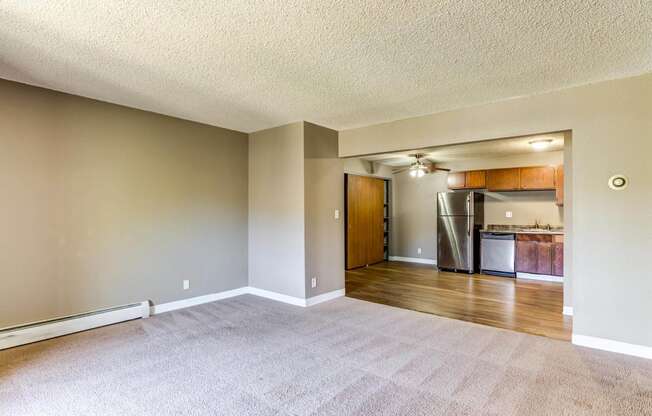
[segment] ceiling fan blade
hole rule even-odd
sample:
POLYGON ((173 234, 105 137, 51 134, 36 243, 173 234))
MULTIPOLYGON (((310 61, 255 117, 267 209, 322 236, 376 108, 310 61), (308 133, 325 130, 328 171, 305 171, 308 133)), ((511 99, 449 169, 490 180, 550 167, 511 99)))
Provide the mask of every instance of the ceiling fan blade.
POLYGON ((434 166, 433 166, 430 168, 431 172, 438 171, 449 172, 452 170, 447 168, 442 168, 434 166))
POLYGON ((392 169, 392 173, 395 174, 401 173, 406 171, 410 169, 410 167, 402 167, 404 168, 392 169))

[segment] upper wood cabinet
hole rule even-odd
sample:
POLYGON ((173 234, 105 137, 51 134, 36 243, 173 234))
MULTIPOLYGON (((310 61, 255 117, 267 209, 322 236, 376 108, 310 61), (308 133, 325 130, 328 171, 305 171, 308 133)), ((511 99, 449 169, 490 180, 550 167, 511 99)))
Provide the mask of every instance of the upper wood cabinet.
POLYGON ((486 176, 486 186, 489 191, 508 191, 519 190, 520 186, 520 170, 517 168, 510 168, 506 169, 492 169, 487 171, 486 176))
POLYGON ((563 166, 554 167, 550 166, 533 166, 529 167, 525 167, 452 172, 448 174, 448 187, 453 190, 464 189, 487 189, 491 191, 548 190, 556 190, 557 205, 563 205, 563 166))
POLYGON ((564 205, 564 169, 562 165, 556 167, 555 186, 556 184, 556 203, 559 207, 564 205))
POLYGON ((450 172, 447 179, 448 183, 448 187, 451 189, 464 189, 466 182, 466 172, 450 172))
POLYGON ((465 177, 465 182, 466 180, 465 187, 467 189, 482 189, 486 187, 486 170, 476 170, 474 171, 467 171, 465 177))
POLYGON ((542 166, 540 167, 524 167, 520 168, 520 189, 525 190, 555 190, 555 168, 550 166, 542 166))
POLYGON ((482 189, 486 188, 486 170, 475 170, 473 171, 449 172, 447 181, 449 189, 482 189))

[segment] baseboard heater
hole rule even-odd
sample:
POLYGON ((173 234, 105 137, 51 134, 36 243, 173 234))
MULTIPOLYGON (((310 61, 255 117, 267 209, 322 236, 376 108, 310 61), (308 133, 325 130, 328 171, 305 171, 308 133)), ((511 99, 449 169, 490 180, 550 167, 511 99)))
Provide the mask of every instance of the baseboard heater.
POLYGON ((149 301, 125 305, 69 316, 17 326, 0 329, 0 350, 14 347, 78 332, 130 320, 149 317, 150 313, 149 301))

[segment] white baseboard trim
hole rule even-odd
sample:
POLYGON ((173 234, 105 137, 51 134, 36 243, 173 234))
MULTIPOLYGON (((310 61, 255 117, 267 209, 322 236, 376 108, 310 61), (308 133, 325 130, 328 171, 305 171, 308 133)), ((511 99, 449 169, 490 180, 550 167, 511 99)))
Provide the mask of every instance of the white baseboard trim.
POLYGON ((306 306, 308 307, 334 299, 340 297, 345 296, 345 289, 340 289, 333 291, 329 292, 306 299, 306 306))
POLYGON ((573 316, 573 307, 571 306, 564 306, 563 309, 563 315, 572 316, 573 316))
POLYGON ((297 306, 306 306, 306 299, 291 296, 275 292, 257 288, 253 287, 247 287, 246 289, 248 294, 250 294, 286 303, 297 306))
POLYGON ((400 256, 389 256, 389 260, 392 261, 396 261, 407 262, 424 264, 435 265, 437 264, 436 260, 423 258, 402 257, 400 256))
POLYGON ((619 353, 643 358, 652 359, 652 347, 627 343, 601 338, 576 334, 572 334, 572 343, 576 345, 586 347, 619 353))
POLYGON ((151 307, 151 314, 153 315, 194 306, 219 300, 246 294, 254 295, 297 306, 307 307, 331 300, 345 295, 345 289, 336 290, 306 299, 291 296, 253 287, 248 286, 222 292, 161 304, 155 305, 151 307))
POLYGON ((254 295, 286 303, 297 306, 308 307, 334 299, 345 295, 345 289, 336 290, 312 297, 307 299, 291 296, 253 287, 247 287, 248 293, 254 295))
POLYGON ((242 287, 236 289, 150 306, 148 301, 135 304, 127 305, 71 316, 36 322, 15 327, 0 329, 0 350, 70 334, 121 322, 150 316, 246 294, 258 296, 302 307, 308 307, 340 297, 345 295, 345 289, 336 290, 305 299, 290 296, 270 291, 252 287, 242 287))
POLYGON ((236 289, 210 294, 161 304, 158 304, 151 307, 151 314, 153 315, 198 305, 245 294, 250 293, 247 289, 250 289, 247 287, 242 287, 236 289))
POLYGON ((519 272, 517 272, 517 278, 520 279, 536 280, 563 283, 563 276, 558 276, 538 274, 534 274, 519 272))
POLYGON ((148 301, 127 305, 75 315, 52 319, 0 330, 0 350, 14 347, 87 330, 134 319, 150 317, 150 309, 148 301))

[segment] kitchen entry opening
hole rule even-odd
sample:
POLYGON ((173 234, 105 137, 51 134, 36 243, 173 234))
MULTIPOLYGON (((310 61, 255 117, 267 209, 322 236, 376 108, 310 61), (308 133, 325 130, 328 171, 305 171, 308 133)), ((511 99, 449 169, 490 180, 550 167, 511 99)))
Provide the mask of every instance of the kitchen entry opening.
POLYGON ((534 135, 435 147, 345 160, 345 236, 346 294, 351 297, 477 323, 570 341, 572 325, 571 283, 572 199, 572 131, 562 131, 534 135))

